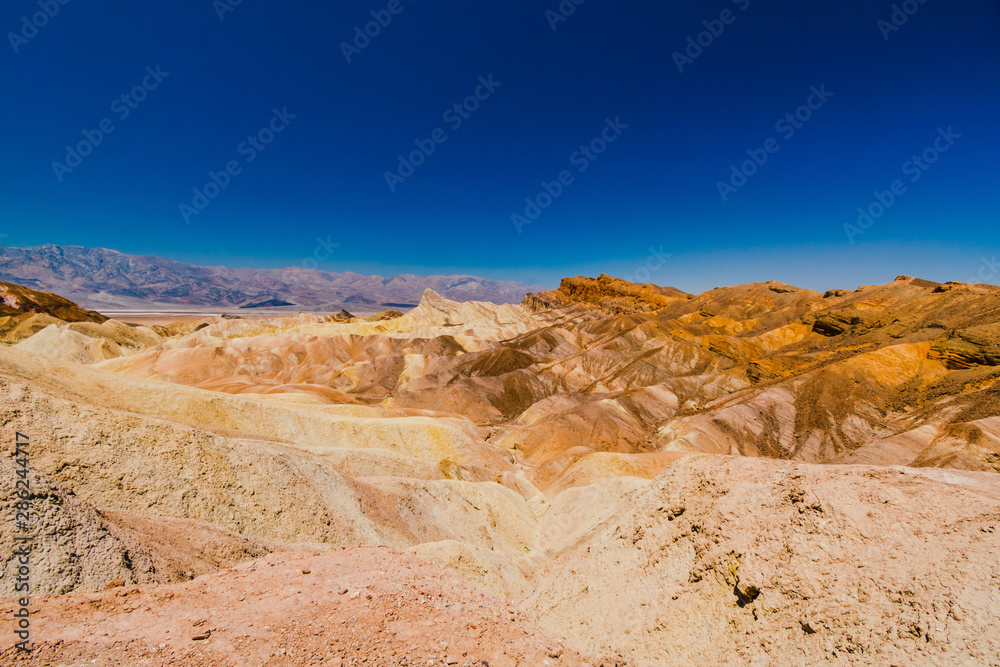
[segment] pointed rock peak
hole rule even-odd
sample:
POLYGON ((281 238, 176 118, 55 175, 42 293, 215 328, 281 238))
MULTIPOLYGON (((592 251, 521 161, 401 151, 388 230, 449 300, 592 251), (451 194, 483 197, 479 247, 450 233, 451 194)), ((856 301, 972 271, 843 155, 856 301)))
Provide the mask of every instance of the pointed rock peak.
POLYGON ((439 306, 447 302, 447 300, 431 288, 426 288, 421 296, 420 306, 439 306))
POLYGON ((428 287, 423 293, 420 302, 413 312, 418 313, 422 313, 437 319, 443 316, 447 319, 447 317, 455 313, 461 308, 461 304, 455 302, 447 299, 428 287))

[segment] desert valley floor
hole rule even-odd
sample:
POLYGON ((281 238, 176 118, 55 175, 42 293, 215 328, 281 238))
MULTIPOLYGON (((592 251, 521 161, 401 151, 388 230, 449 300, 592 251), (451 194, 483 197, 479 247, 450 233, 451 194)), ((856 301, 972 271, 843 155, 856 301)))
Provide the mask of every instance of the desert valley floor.
POLYGON ((450 301, 429 290, 415 309, 363 317, 306 314, 249 318, 221 316, 145 326, 117 322, 52 295, 0 284, 0 408, 5 432, 0 460, 0 608, 9 620, 17 604, 15 431, 31 437, 33 652, 16 651, 13 632, 4 633, 0 663, 15 665, 562 665, 1000 665, 1000 287, 899 278, 889 284, 820 293, 776 282, 717 288, 699 295, 604 277, 565 279, 558 290, 530 294, 518 305, 450 301))

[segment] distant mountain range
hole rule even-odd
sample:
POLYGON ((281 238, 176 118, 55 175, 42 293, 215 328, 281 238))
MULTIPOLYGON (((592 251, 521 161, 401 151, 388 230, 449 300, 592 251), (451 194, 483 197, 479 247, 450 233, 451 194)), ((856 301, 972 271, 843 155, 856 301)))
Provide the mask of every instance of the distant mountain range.
POLYGON ((61 295, 85 307, 100 310, 162 309, 171 308, 182 310, 233 308, 245 309, 335 311, 343 308, 355 312, 375 311, 384 308, 405 308, 419 303, 422 292, 428 287, 450 300, 513 303, 521 301, 526 294, 543 288, 509 281, 499 281, 464 275, 448 276, 420 276, 405 274, 387 278, 363 275, 351 272, 335 273, 297 268, 277 269, 243 269, 199 266, 157 257, 128 255, 112 250, 71 246, 45 245, 31 248, 0 247, 0 280, 61 295))

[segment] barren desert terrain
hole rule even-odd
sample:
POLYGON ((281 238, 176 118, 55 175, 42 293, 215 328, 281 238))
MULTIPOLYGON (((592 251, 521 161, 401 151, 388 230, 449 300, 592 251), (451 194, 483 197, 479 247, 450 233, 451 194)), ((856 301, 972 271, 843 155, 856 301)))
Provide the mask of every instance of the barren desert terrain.
POLYGON ((720 287, 698 295, 604 276, 565 278, 557 291, 530 293, 519 305, 450 300, 428 289, 417 307, 364 316, 299 313, 123 323, 50 295, 5 283, 0 333, 0 408, 6 433, 0 465, 0 606, 8 620, 17 607, 15 432, 30 436, 32 652, 17 651, 8 633, 0 663, 21 665, 629 665, 1000 665, 1000 287, 900 277, 888 284, 819 293, 776 282, 720 287))

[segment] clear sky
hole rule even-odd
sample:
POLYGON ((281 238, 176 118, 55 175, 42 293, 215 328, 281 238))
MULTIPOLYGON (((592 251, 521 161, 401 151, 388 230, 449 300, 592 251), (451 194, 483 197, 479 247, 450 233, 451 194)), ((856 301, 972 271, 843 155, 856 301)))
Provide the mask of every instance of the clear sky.
POLYGON ((552 285, 563 275, 614 273, 697 291, 718 285, 773 279, 819 289, 890 281, 899 272, 939 280, 1000 279, 992 259, 1000 245, 1000 0, 846 0, 818 3, 784 0, 689 0, 665 3, 590 0, 433 3, 426 0, 289 1, 201 0, 179 3, 7 0, 0 11, 3 102, 0 106, 0 230, 7 245, 72 244, 230 266, 313 266, 332 271, 443 273, 462 272, 552 285), (874 215, 858 224, 860 206, 874 215))

